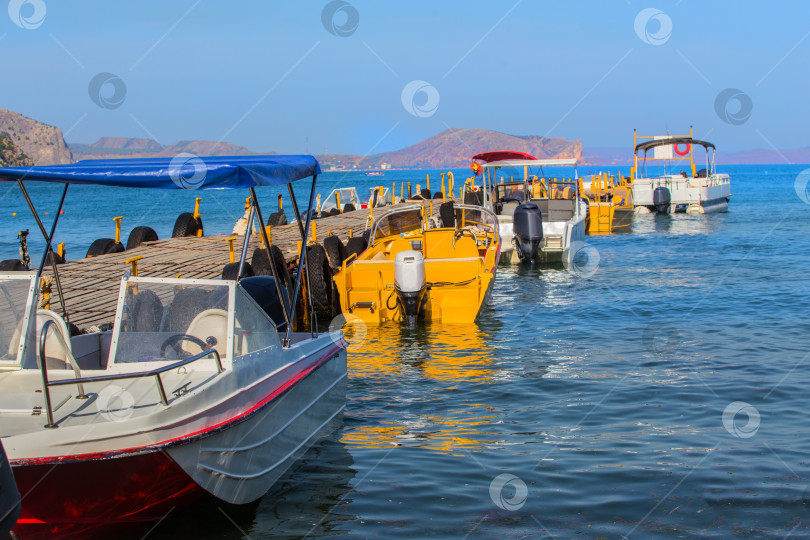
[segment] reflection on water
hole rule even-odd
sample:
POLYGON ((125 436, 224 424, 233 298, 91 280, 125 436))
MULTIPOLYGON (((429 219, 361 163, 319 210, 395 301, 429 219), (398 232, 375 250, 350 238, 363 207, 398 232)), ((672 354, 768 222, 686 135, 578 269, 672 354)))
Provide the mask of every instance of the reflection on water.
MULTIPOLYGON (((213 539, 218 538, 293 538, 329 536, 344 533, 341 523, 357 520, 356 516, 349 513, 346 504, 351 502, 351 485, 356 474, 354 461, 346 446, 337 440, 339 433, 335 433, 314 446, 257 502, 244 505, 229 505, 213 499, 207 499, 162 521, 147 534, 148 538, 156 540, 175 540, 179 538, 213 539)), ((132 540, 145 537, 141 531, 131 536, 132 540)))
MULTIPOLYGON (((394 420, 360 424, 345 432, 342 441, 351 448, 389 448, 393 446, 411 445, 448 453, 479 448, 497 442, 497 435, 486 428, 496 417, 486 404, 470 403, 462 407, 445 408, 441 406, 443 393, 456 393, 462 387, 491 384, 495 380, 492 349, 489 344, 492 336, 481 330, 476 324, 452 325, 435 323, 410 327, 391 324, 369 327, 366 342, 349 355, 350 377, 372 384, 392 384, 398 388, 421 388, 428 392, 434 392, 432 401, 438 406, 427 408, 421 403, 415 408, 408 408, 394 420)), ((413 395, 410 390, 390 397, 403 403, 423 402, 423 396, 413 395)))

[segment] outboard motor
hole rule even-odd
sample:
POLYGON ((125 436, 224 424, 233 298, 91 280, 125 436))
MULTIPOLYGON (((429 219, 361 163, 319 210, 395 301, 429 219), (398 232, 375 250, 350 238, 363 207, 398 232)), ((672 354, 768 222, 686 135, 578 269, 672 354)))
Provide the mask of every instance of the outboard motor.
POLYGON ((513 217, 513 231, 517 253, 521 262, 529 262, 534 263, 540 244, 543 239, 543 231, 542 212, 536 204, 532 203, 522 203, 515 209, 513 217))
POLYGON ((398 298, 404 309, 409 326, 415 325, 427 289, 426 284, 424 260, 422 252, 410 250, 397 253, 395 261, 395 288, 398 298))
POLYGON ((667 214, 670 212, 671 196, 670 190, 662 186, 654 188, 653 195, 653 204, 656 210, 660 213, 667 214))

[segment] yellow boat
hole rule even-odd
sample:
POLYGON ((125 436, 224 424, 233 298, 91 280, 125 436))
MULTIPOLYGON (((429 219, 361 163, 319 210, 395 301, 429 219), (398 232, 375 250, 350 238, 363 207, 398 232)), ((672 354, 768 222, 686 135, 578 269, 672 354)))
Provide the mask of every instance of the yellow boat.
POLYGON ((501 242, 496 215, 481 207, 448 202, 441 205, 440 220, 433 218, 423 205, 415 204, 393 209, 376 220, 371 230, 369 247, 358 256, 350 255, 343 263, 334 280, 340 299, 341 312, 356 316, 368 324, 377 324, 389 321, 441 321, 447 323, 468 323, 476 319, 493 286, 501 248, 501 242))
POLYGON ((630 230, 634 213, 634 208, 632 187, 623 177, 618 179, 605 173, 592 175, 589 182, 579 178, 579 190, 588 203, 588 211, 586 221, 586 232, 591 235, 598 234, 607 234, 613 232, 625 232, 630 230))

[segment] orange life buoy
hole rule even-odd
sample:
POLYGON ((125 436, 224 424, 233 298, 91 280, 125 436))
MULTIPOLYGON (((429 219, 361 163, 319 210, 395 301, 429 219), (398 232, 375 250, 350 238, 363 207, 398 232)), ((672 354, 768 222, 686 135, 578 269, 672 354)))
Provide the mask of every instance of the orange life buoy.
POLYGON ((690 144, 685 142, 686 148, 682 153, 679 149, 681 145, 681 143, 676 143, 674 146, 674 153, 679 156, 685 156, 689 154, 690 150, 690 144))
POLYGON ((477 162, 473 161, 470 166, 471 169, 476 176, 480 175, 482 171, 482 169, 481 165, 477 162))

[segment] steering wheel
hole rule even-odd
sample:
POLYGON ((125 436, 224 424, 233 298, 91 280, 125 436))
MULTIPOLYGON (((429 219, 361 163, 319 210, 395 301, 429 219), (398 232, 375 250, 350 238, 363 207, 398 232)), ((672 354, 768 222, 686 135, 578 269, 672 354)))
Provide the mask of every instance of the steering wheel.
POLYGON ((187 353, 181 348, 180 343, 184 341, 189 341, 200 347, 202 352, 203 351, 207 350, 207 344, 200 339, 194 336, 186 334, 178 334, 171 336, 162 343, 160 350, 160 357, 165 358, 166 349, 171 346, 180 360, 191 356, 187 353))
POLYGON ((457 238, 461 238, 465 233, 469 233, 469 234, 473 239, 478 246, 478 239, 474 231, 468 228, 461 228, 454 233, 452 240, 452 245, 455 250, 455 243, 457 238))

